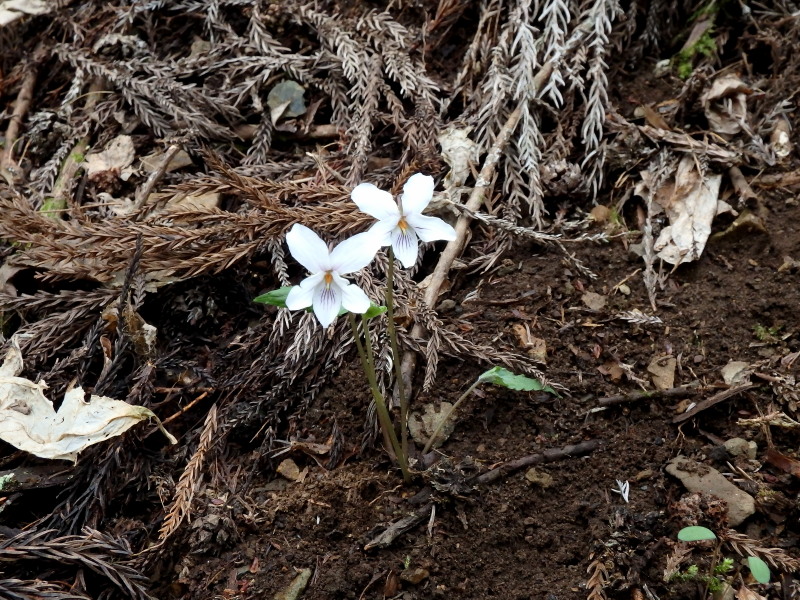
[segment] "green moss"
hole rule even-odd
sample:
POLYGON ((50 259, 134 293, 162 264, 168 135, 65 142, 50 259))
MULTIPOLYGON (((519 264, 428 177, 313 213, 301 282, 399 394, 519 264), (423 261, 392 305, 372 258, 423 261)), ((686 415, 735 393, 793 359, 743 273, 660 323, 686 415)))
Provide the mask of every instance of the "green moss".
POLYGON ((709 57, 713 55, 717 49, 715 38, 712 36, 713 28, 709 27, 694 44, 678 53, 672 60, 679 78, 686 79, 691 76, 694 68, 694 61, 697 56, 709 57))

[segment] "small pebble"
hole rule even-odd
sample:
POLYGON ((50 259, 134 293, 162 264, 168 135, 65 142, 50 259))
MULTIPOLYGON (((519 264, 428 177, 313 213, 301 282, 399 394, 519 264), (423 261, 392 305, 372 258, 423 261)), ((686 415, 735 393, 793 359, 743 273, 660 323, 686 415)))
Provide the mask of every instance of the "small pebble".
POLYGON ((446 299, 439 303, 436 309, 439 312, 448 312, 454 309, 456 305, 455 301, 451 299, 446 299))
POLYGON ((699 364, 703 362, 705 357, 703 355, 699 354, 698 354, 693 357, 693 361, 695 364, 699 364))

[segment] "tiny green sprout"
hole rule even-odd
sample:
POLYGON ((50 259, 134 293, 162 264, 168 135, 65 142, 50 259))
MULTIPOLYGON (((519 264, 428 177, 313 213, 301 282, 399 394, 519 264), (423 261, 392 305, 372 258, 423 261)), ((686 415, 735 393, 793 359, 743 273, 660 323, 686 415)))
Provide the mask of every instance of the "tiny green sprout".
POLYGON ((767 564, 760 558, 753 556, 749 556, 747 560, 751 573, 758 583, 765 584, 769 583, 771 576, 770 570, 767 564))
POLYGON ((410 555, 406 555, 403 562, 403 566, 404 570, 405 570, 409 569, 412 560, 410 555))
POLYGON ((734 560, 730 558, 724 558, 721 562, 714 566, 714 574, 726 574, 734 568, 734 560))
POLYGON ((692 526, 683 528, 679 531, 677 536, 680 541, 686 542, 708 540, 716 540, 716 535, 711 530, 700 526, 692 526))

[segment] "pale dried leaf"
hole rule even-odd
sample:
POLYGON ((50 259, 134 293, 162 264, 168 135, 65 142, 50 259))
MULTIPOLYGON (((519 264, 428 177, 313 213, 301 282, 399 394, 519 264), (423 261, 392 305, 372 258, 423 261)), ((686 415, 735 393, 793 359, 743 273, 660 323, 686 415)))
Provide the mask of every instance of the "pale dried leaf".
POLYGON ((752 93, 751 89, 735 75, 728 75, 717 78, 713 83, 710 88, 701 98, 702 105, 712 131, 725 135, 735 135, 741 132, 746 126, 747 109, 746 102, 746 95, 752 93))
POLYGON ((131 165, 135 157, 135 150, 131 136, 127 135, 120 135, 109 142, 103 151, 87 155, 85 163, 87 172, 87 176, 91 179, 99 175, 111 171, 120 176, 124 169, 131 165))
MULTIPOLYGON (((19 449, 43 458, 76 461, 79 453, 91 445, 122 434, 138 422, 156 417, 149 409, 102 396, 92 395, 89 402, 84 401, 84 391, 79 387, 68 390, 57 413, 43 392, 48 386, 43 382, 35 383, 19 376, 23 367, 21 351, 14 340, 0 371, 0 438, 19 449)), ((172 443, 178 442, 169 436, 172 443)))
POLYGON ((26 15, 35 15, 46 14, 58 5, 54 3, 43 0, 5 0, 0 3, 0 27, 7 25, 26 15))
POLYGON ((673 265, 694 261, 699 258, 711 233, 711 224, 716 213, 721 181, 721 175, 705 175, 698 170, 695 162, 691 156, 687 156, 679 163, 675 177, 674 189, 667 200, 662 200, 658 194, 655 199, 662 203, 671 224, 662 230, 654 246, 659 258, 673 265))

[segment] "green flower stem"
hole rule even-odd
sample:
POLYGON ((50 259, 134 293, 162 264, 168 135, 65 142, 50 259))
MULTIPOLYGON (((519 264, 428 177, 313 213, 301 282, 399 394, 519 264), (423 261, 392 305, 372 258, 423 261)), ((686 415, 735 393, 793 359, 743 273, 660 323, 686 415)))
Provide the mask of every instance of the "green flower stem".
POLYGON ((377 413, 387 444, 387 448, 391 448, 394 452, 402 472, 404 481, 408 483, 411 479, 406 457, 398 440, 384 399, 378 387, 370 333, 367 319, 362 316, 362 323, 364 334, 364 342, 362 346, 357 330, 354 317, 350 314, 351 325, 359 352, 362 358, 362 362, 376 406, 377 413))
POLYGON ((386 293, 386 302, 388 322, 388 331, 391 347, 400 404, 400 417, 401 445, 404 456, 408 457, 408 399, 405 393, 400 354, 394 317, 394 301, 393 297, 394 283, 394 253, 390 245, 388 255, 388 263, 386 293))
MULTIPOLYGON (((351 327, 354 339, 362 365, 362 368, 369 381, 371 382, 371 378, 370 374, 373 372, 370 367, 357 327, 353 313, 348 313, 348 317, 351 327)), ((381 428, 384 440, 384 444, 391 457, 394 457, 393 447, 388 433, 382 425, 381 428)))
POLYGON ((424 454, 428 453, 441 430, 452 415, 460 405, 477 387, 482 381, 479 377, 459 398, 446 415, 440 420, 438 425, 435 430, 429 438, 422 452, 424 454))

